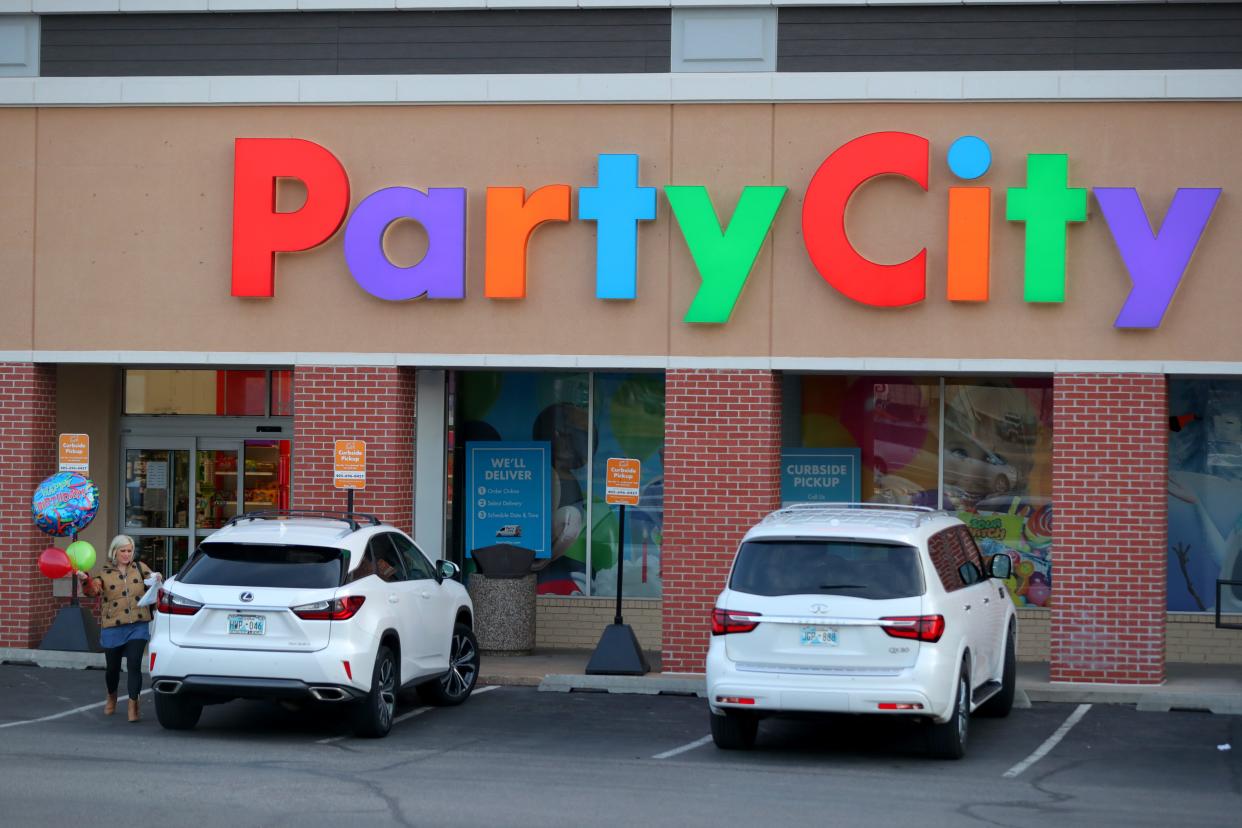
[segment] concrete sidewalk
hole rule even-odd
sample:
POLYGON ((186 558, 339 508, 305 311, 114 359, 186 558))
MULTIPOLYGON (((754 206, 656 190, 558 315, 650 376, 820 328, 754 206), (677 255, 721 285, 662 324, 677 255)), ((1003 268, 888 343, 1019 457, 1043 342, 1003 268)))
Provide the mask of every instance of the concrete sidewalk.
MULTIPOLYGON (((1224 714, 1242 715, 1242 665, 1211 665, 1172 663, 1166 665, 1166 681, 1159 686, 1140 686, 1050 682, 1048 663, 1019 663, 1017 706, 1028 706, 1032 702, 1131 704, 1144 711, 1192 710, 1224 714)), ((535 687, 551 692, 587 691, 638 694, 705 695, 703 674, 660 672, 659 653, 646 653, 653 672, 643 676, 601 676, 584 674, 592 651, 566 650, 545 650, 522 656, 485 655, 482 660, 479 683, 535 687)), ((103 654, 0 648, 0 664, 33 664, 44 667, 78 668, 104 668, 103 654)))

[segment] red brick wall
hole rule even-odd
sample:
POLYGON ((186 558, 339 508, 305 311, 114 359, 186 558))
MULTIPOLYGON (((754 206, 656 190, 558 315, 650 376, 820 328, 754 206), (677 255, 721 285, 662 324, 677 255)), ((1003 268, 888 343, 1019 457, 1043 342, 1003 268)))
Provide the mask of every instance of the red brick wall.
POLYGON ((1052 557, 1054 585, 1050 635, 1052 681, 1152 684, 1163 682, 1166 608, 1168 419, 1166 378, 1162 375, 1059 374, 1054 377, 1053 497, 1056 518, 1052 557))
POLYGON ((663 638, 662 669, 667 672, 702 672, 710 635, 710 612, 727 574, 729 564, 743 534, 765 514, 780 506, 781 387, 779 375, 764 371, 724 370, 669 370, 666 375, 665 474, 663 545, 661 569, 663 588, 663 638))
POLYGON ((414 370, 391 367, 346 367, 296 366, 294 377, 294 426, 292 490, 292 508, 345 511, 347 498, 346 491, 333 486, 333 456, 335 439, 365 440, 367 453, 367 478, 365 490, 355 492, 355 511, 373 513, 408 532, 412 527, 414 460, 415 380, 414 370))
POLYGON ((56 380, 55 367, 25 363, 0 363, 0 646, 19 647, 36 647, 50 624, 54 611, 51 582, 38 571, 37 555, 54 541, 34 527, 30 511, 31 497, 37 484, 56 471, 56 380))

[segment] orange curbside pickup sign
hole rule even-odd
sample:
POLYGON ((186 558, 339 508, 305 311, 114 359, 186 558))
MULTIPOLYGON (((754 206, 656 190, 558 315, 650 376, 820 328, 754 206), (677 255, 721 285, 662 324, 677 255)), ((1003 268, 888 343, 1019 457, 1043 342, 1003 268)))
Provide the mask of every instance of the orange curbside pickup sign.
POLYGON ((366 489, 366 445, 364 441, 352 440, 336 440, 335 444, 334 457, 334 487, 340 489, 366 489))
POLYGON ((608 458, 606 472, 606 503, 615 504, 637 506, 639 502, 639 490, 641 470, 640 460, 627 458, 608 458))
POLYGON ((89 436, 84 434, 61 433, 58 439, 58 472, 74 472, 89 476, 89 436))

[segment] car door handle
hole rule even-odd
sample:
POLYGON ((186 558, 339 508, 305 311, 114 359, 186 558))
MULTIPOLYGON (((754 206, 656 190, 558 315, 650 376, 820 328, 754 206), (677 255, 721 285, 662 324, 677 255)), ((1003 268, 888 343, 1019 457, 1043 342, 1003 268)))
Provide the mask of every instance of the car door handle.
POLYGON ((422 598, 426 599, 430 599, 431 597, 431 593, 427 591, 424 591, 420 593, 422 598))
POLYGON ((394 604, 398 603, 400 599, 398 595, 394 594, 390 594, 388 597, 388 601, 394 604))
POLYGON ((990 602, 990 597, 984 597, 983 599, 983 603, 985 604, 989 604, 990 602))
POLYGON ((965 611, 970 611, 971 609, 971 604, 967 604, 963 606, 965 611))

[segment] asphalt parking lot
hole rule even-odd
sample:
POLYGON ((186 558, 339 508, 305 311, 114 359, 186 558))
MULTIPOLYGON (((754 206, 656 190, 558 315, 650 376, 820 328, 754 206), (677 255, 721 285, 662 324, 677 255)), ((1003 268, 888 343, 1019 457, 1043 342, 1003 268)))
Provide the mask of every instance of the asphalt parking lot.
POLYGON ((9 825, 41 825, 80 820, 107 826, 157 821, 202 825, 339 825, 343 820, 398 825, 794 825, 1195 826, 1242 825, 1242 717, 1185 712, 1149 713, 1118 705, 1036 704, 1003 720, 973 719, 967 758, 951 763, 927 757, 923 728, 908 722, 847 718, 824 721, 766 720, 754 752, 720 752, 709 741, 705 701, 692 697, 539 692, 528 687, 492 687, 457 709, 424 708, 415 698, 404 700, 393 732, 384 741, 353 738, 343 709, 326 706, 293 711, 267 703, 241 702, 207 708, 196 731, 162 731, 146 695, 142 723, 102 715, 101 672, 0 665, 0 820, 9 825))

